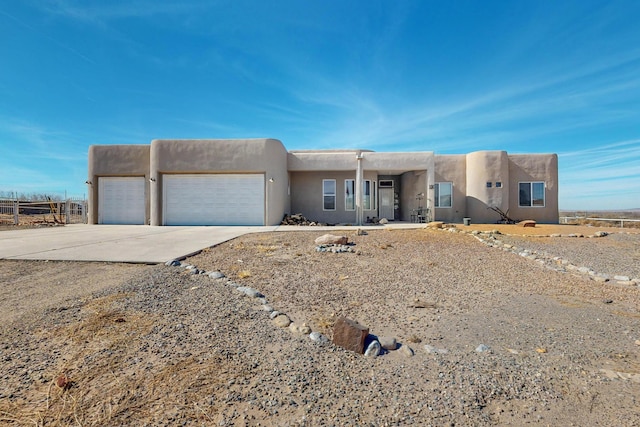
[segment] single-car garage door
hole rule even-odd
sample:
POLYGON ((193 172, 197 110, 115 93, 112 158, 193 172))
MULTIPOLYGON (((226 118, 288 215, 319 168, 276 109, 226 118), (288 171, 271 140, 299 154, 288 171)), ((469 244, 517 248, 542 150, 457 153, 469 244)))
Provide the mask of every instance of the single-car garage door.
POLYGON ((145 181, 144 177, 99 177, 99 224, 139 224, 141 225, 145 223, 145 181))
POLYGON ((163 225, 264 225, 264 174, 202 174, 200 175, 164 175, 163 180, 163 225))

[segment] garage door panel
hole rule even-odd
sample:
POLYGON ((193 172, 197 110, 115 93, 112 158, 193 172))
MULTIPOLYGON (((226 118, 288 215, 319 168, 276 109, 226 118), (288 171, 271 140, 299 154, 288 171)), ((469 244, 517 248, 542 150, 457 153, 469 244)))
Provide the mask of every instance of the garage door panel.
POLYGON ((112 224, 141 225, 145 223, 145 182, 144 177, 101 177, 99 180, 99 224, 112 224))
POLYGON ((260 174, 216 174, 214 175, 167 175, 163 177, 164 225, 264 225, 264 176, 260 174))

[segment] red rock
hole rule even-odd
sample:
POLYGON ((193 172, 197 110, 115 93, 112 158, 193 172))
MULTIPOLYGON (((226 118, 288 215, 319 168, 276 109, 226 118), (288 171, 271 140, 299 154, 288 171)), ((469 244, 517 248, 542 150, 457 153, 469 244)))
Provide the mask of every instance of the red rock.
POLYGON ((333 332, 333 342, 337 345, 360 354, 364 354, 364 345, 365 339, 369 332, 369 329, 350 319, 343 317, 337 319, 334 325, 333 332))
POLYGON ((518 225, 522 227, 536 227, 536 221, 532 220, 525 220, 518 223, 518 225))

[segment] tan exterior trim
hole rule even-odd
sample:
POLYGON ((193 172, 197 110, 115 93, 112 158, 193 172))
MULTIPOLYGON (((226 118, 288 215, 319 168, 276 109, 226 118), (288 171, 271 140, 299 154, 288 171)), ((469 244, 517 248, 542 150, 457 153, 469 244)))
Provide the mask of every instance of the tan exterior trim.
POLYGON ((88 223, 93 224, 98 224, 99 202, 99 190, 98 185, 99 177, 113 177, 117 176, 128 177, 145 176, 145 203, 146 209, 145 222, 149 224, 149 210, 150 194, 149 189, 150 167, 150 146, 146 145, 93 145, 89 147, 88 158, 88 223))

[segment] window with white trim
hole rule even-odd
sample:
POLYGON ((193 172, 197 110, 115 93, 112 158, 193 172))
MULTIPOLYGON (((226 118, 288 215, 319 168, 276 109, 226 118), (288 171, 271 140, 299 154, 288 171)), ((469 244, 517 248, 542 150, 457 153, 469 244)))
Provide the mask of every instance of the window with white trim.
POLYGON ((519 182, 519 207, 545 207, 545 182, 519 182))
POLYGON ((355 210, 355 179, 345 179, 345 210, 350 211, 355 210))
POLYGON ((436 182, 434 186, 435 192, 435 208, 452 208, 452 182, 436 182))
POLYGON ((336 179, 323 179, 323 210, 327 211, 331 211, 336 210, 336 179))

